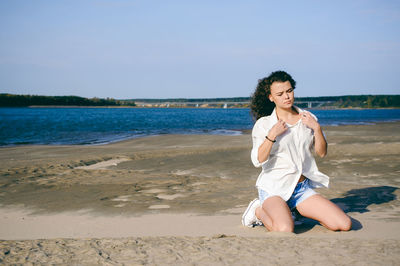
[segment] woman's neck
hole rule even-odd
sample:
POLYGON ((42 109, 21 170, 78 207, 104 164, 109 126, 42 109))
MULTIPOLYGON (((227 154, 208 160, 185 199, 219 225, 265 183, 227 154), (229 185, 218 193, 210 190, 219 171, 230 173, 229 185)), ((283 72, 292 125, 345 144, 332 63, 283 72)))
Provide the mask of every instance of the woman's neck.
POLYGON ((298 115, 299 114, 297 110, 293 106, 290 108, 286 109, 280 108, 276 108, 276 112, 278 119, 281 119, 286 122, 293 121, 293 119, 296 119, 298 115))

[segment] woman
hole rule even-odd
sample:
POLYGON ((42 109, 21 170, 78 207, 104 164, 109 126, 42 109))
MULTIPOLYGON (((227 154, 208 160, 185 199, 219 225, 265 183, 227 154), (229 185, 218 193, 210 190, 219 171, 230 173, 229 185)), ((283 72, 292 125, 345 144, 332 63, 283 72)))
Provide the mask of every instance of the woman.
POLYGON ((311 188, 322 187, 328 187, 329 177, 318 171, 312 152, 313 149, 318 156, 323 157, 327 154, 327 143, 316 117, 309 112, 294 106, 294 91, 296 83, 289 74, 283 71, 277 71, 272 73, 267 77, 259 81, 252 99, 251 108, 252 114, 257 120, 252 130, 253 147, 251 153, 251 158, 255 167, 262 167, 262 171, 257 180, 256 184, 259 194, 259 198, 252 201, 243 215, 242 220, 243 225, 250 227, 257 223, 262 223, 270 231, 293 232, 294 228, 294 223, 291 213, 295 208, 302 216, 314 219, 330 230, 348 231, 351 227, 351 219, 336 205, 316 192, 311 188))

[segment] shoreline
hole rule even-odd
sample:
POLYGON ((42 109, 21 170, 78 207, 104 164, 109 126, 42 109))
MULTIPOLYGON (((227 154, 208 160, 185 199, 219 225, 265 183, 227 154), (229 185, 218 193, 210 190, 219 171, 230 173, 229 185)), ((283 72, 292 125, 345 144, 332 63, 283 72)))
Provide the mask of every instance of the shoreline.
MULTIPOLYGON (((170 136, 187 136, 191 135, 196 136, 232 136, 247 135, 251 134, 251 129, 234 129, 226 131, 229 131, 239 132, 239 134, 217 134, 203 133, 205 134, 197 133, 179 134, 175 133, 167 134, 158 134, 140 135, 122 139, 113 140, 105 142, 85 144, 24 144, 18 144, 0 145, 0 150, 5 148, 22 147, 29 146, 33 147, 37 146, 62 147, 67 147, 72 146, 70 147, 89 146, 97 146, 110 145, 119 143, 138 139, 142 139, 151 137, 170 136)), ((367 122, 363 122, 355 124, 350 123, 348 124, 323 125, 322 124, 323 130, 329 130, 334 129, 339 127, 354 126, 372 126, 400 124, 400 120, 393 121, 389 121, 367 122)))
POLYGON ((349 232, 332 232, 305 217, 295 227, 295 234, 273 233, 266 231, 264 227, 246 228, 241 225, 241 216, 248 204, 257 194, 255 183, 260 170, 250 163, 251 138, 249 134, 234 136, 204 135, 162 135, 97 146, 72 145, 68 146, 25 146, 0 148, 0 262, 7 264, 39 263, 82 264, 98 263, 107 264, 230 264, 262 264, 267 261, 277 265, 322 264, 330 265, 345 264, 397 264, 400 258, 400 122, 375 125, 352 125, 324 127, 329 146, 327 157, 317 160, 319 170, 330 177, 330 189, 316 189, 344 210, 353 219, 353 229, 349 232))
MULTIPOLYGON (((227 108, 215 106, 209 106, 205 107, 201 106, 196 107, 192 106, 175 106, 171 107, 157 106, 80 106, 70 105, 72 106, 66 105, 32 105, 30 106, 0 106, 0 108, 110 108, 108 109, 117 108, 126 108, 149 109, 153 108, 160 109, 249 109, 249 107, 227 107, 227 108)), ((378 110, 382 109, 385 110, 400 109, 400 107, 374 107, 370 108, 362 107, 321 107, 323 108, 317 107, 319 108, 302 108, 308 110, 378 110)))

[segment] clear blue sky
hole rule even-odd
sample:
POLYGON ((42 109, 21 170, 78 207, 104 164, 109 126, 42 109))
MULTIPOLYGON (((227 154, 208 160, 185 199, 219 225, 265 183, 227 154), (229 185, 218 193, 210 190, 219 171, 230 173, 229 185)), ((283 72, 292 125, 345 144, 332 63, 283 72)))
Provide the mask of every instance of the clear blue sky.
POLYGON ((118 99, 139 98, 201 98, 249 96, 253 91, 259 78, 265 77, 271 72, 279 69, 288 71, 298 83, 296 96, 319 96, 361 94, 400 94, 400 1, 371 0, 347 1, 203 1, 103 0, 81 0, 77 1, 49 0, 1 0, 0 5, 0 93, 48 95, 76 95, 86 97, 110 97, 118 99))

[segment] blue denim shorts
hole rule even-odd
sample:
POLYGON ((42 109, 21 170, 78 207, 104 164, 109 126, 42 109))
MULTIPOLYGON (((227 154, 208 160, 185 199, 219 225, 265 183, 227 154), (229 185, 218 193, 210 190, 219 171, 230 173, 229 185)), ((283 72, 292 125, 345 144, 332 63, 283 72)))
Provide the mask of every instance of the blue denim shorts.
MULTIPOLYGON (((298 183, 296 186, 292 195, 287 202, 288 206, 289 206, 290 210, 292 210, 300 203, 306 199, 318 193, 311 188, 311 187, 309 183, 309 179, 306 178, 304 181, 298 183)), ((265 191, 259 188, 258 191, 260 203, 262 204, 265 200, 274 195, 270 195, 265 191)))

